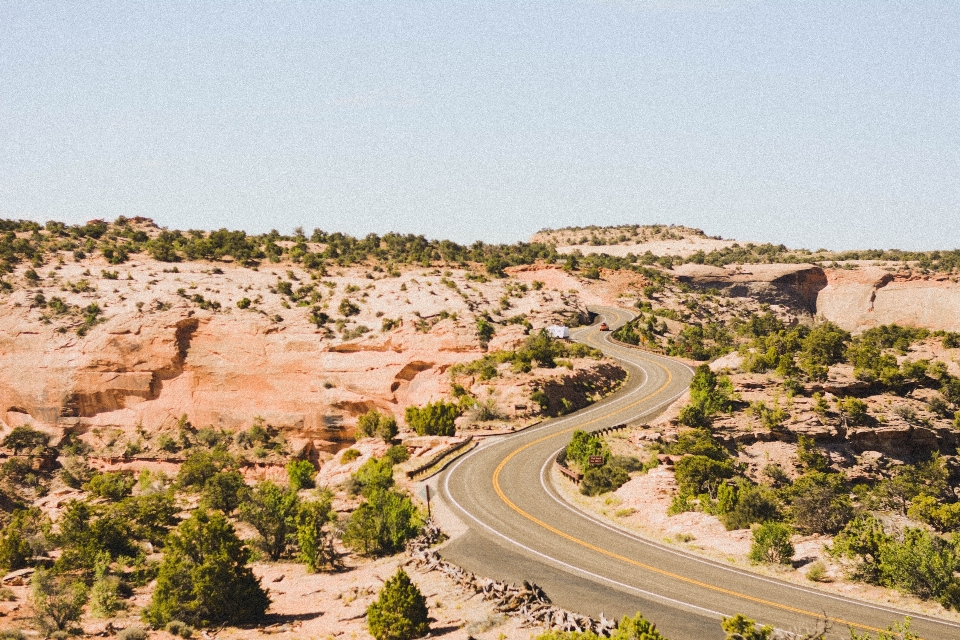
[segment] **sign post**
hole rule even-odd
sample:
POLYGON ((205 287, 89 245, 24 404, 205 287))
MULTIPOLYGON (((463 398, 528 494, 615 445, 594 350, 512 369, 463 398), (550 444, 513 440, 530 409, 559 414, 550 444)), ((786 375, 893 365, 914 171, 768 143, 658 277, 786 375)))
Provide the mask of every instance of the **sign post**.
POLYGON ((424 484, 420 491, 418 493, 426 502, 428 514, 428 519, 432 518, 431 517, 431 509, 430 505, 431 495, 431 489, 429 484, 424 484))

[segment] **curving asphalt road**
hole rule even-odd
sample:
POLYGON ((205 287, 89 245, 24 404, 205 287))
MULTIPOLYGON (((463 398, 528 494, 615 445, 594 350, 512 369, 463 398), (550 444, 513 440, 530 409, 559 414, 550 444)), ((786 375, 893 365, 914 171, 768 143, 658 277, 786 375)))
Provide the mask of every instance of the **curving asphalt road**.
MULTIPOLYGON (((847 625, 874 632, 910 614, 913 630, 927 640, 960 638, 960 624, 844 598, 749 573, 634 536, 595 519, 567 503, 551 484, 550 464, 575 429, 593 429, 654 416, 686 389, 693 372, 686 365, 667 358, 617 345, 595 325, 575 332, 573 337, 617 359, 630 373, 623 390, 586 409, 479 447, 431 481, 446 506, 469 528, 447 544, 441 551, 444 558, 480 575, 516 582, 528 580, 541 585, 557 605, 586 615, 616 617, 641 612, 672 640, 724 638, 718 620, 738 612, 786 631, 812 627, 817 617, 826 614, 833 622, 833 637, 849 638, 847 625)), ((632 317, 625 310, 602 308, 599 318, 615 328, 632 317)))

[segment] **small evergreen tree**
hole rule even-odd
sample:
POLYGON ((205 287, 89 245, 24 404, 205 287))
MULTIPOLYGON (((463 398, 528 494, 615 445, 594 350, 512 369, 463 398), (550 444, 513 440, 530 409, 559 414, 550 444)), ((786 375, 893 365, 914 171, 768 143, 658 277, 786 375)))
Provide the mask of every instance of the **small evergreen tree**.
POLYGON ((260 534, 260 545, 272 560, 277 560, 284 554, 290 537, 295 533, 296 519, 299 503, 296 491, 279 487, 268 479, 257 484, 244 502, 240 506, 239 513, 240 519, 254 526, 260 534))
POLYGON ((79 620, 88 595, 86 586, 82 580, 56 574, 39 567, 33 575, 31 582, 31 592, 37 625, 46 633, 66 630, 71 623, 79 620))
POLYGON ((727 640, 769 640, 772 636, 774 630, 771 626, 756 627, 756 622, 739 613, 730 618, 723 618, 721 624, 722 629, 727 633, 727 640))
POLYGON ((303 488, 311 488, 315 487, 314 478, 316 471, 312 463, 307 460, 291 460, 286 467, 290 488, 294 491, 298 491, 303 488))
POLYGON ((407 496, 392 490, 374 489, 367 497, 367 501, 363 503, 351 514, 342 537, 344 544, 363 555, 380 556, 399 552, 407 540, 416 536, 421 529, 423 523, 421 515, 407 496))
POLYGON ((200 627, 220 624, 239 624, 253 622, 261 618, 270 603, 269 597, 247 564, 249 553, 224 515, 220 513, 197 510, 173 532, 168 536, 151 603, 144 612, 144 618, 156 628, 163 628, 173 618, 200 627))
POLYGON ((378 640, 411 640, 422 637, 429 631, 428 612, 425 598, 401 567, 393 577, 386 581, 377 600, 370 604, 367 610, 367 620, 371 634, 378 640))
POLYGON ((397 435, 398 431, 396 420, 393 416, 382 414, 375 410, 372 410, 359 417, 356 432, 357 438, 378 437, 387 442, 391 441, 397 435))
POLYGON ((298 515, 297 536, 298 545, 300 549, 300 558, 306 565, 309 572, 316 572, 324 568, 335 568, 338 564, 339 557, 333 545, 337 526, 338 517, 332 506, 333 493, 325 489, 321 494, 319 500, 304 502, 300 507, 298 515))
POLYGON ((786 564, 790 563, 795 550, 790 540, 792 530, 788 525, 777 522, 766 522, 753 529, 753 540, 749 556, 751 560, 758 563, 763 562, 786 564))

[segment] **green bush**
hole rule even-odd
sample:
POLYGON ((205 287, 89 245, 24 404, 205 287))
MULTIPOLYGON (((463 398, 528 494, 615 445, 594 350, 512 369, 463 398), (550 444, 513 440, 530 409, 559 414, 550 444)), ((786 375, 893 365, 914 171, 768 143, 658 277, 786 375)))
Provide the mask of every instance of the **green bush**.
POLYGON ((582 470, 587 470, 589 467, 589 457, 598 455, 603 457, 605 464, 610 458, 610 453, 602 439, 594 434, 580 430, 575 430, 572 435, 571 439, 566 448, 566 456, 567 460, 575 463, 582 470))
POLYGON ((299 508, 297 492, 291 488, 285 489, 268 480, 257 483, 240 505, 238 513, 240 519, 252 525, 260 535, 258 545, 275 561, 283 556, 296 530, 296 518, 299 508))
POLYGON ((911 594, 923 598, 939 598, 955 580, 954 573, 960 566, 955 548, 944 539, 924 529, 912 528, 907 527, 902 534, 902 540, 890 539, 880 547, 879 567, 882 583, 904 593, 911 594))
POLYGON ((405 411, 405 418, 408 426, 414 430, 418 435, 428 435, 451 436, 455 435, 455 421, 460 415, 462 411, 461 407, 454 403, 449 403, 438 401, 420 408, 413 406, 407 407, 405 411))
POLYGON ((795 551, 794 547, 790 541, 792 530, 789 526, 778 522, 767 522, 754 527, 752 534, 753 539, 749 555, 750 560, 757 563, 770 563, 789 564, 795 551))
POLYGON ((401 551, 405 542, 419 534, 423 523, 421 515, 407 496, 391 490, 374 489, 352 514, 347 522, 342 538, 344 544, 362 555, 371 556, 381 556, 388 555, 401 551))
POLYGON ((313 488, 315 485, 314 478, 316 474, 316 470, 311 462, 307 460, 291 460, 286 467, 290 486, 292 490, 297 491, 304 488, 313 488))
POLYGON ((94 581, 91 589, 90 610, 93 615, 103 618, 110 617, 125 606, 120 597, 121 582, 118 576, 110 575, 110 565, 111 559, 108 553, 101 553, 96 561, 94 571, 94 581))
POLYGON ((347 464, 361 457, 360 451, 352 448, 345 449, 341 455, 340 464, 347 464))
POLYGON ((326 568, 337 568, 339 556, 334 547, 334 541, 338 516, 332 507, 333 493, 325 489, 316 500, 308 501, 301 504, 297 517, 297 540, 300 551, 300 559, 306 565, 309 572, 316 572, 326 568))
POLYGON ((359 417, 356 432, 357 438, 378 437, 386 442, 390 442, 397 435, 398 431, 396 420, 390 415, 384 415, 375 410, 372 410, 359 417))
POLYGON ((9 522, 0 532, 0 574, 27 567, 33 557, 45 554, 49 549, 51 523, 48 517, 38 508, 13 511, 9 522))
POLYGON ((165 627, 166 631, 172 634, 172 635, 187 639, 192 637, 194 630, 191 626, 179 620, 171 620, 165 627))
POLYGON ((832 545, 827 547, 827 552, 834 558, 844 563, 846 576, 851 579, 875 584, 880 582, 881 575, 880 566, 880 551, 889 543, 890 538, 884 531, 882 523, 870 514, 861 514, 852 519, 834 539, 832 545))
POLYGON ((706 365, 698 366, 692 379, 690 388, 691 402, 682 409, 678 420, 684 425, 697 428, 707 427, 711 424, 713 416, 722 413, 727 413, 732 410, 736 397, 730 380, 725 376, 718 376, 706 365))
POLYGON ((853 505, 850 499, 848 489, 841 474, 831 474, 815 471, 797 478, 793 485, 782 492, 790 503, 789 512, 792 520, 798 531, 804 534, 820 533, 825 534, 834 534, 840 531, 854 515, 853 505))
POLYGON ((232 526, 221 513, 197 510, 173 532, 168 536, 151 603, 144 612, 144 618, 155 628, 162 628, 174 618, 199 627, 226 624, 239 624, 255 622, 262 617, 270 602, 269 597, 247 564, 249 552, 236 535, 232 526))
POLYGON ((721 623, 722 630, 728 634, 726 640, 768 640, 773 637, 774 628, 770 626, 765 626, 757 628, 755 621, 746 617, 742 614, 737 614, 730 618, 723 617, 721 623))
POLYGON ((429 631, 428 611, 425 598, 417 587, 410 580, 409 576, 400 567, 395 575, 386 581, 377 599, 367 607, 367 620, 371 635, 378 640, 411 640, 425 636, 429 631))
POLYGON ((201 490, 200 503, 201 507, 222 511, 227 514, 232 513, 240 504, 247 490, 247 486, 241 474, 236 471, 220 471, 206 479, 201 490))
POLYGON ((136 481, 132 474, 124 472, 106 472, 102 473, 95 473, 84 486, 83 488, 95 496, 101 497, 114 502, 118 501, 129 495, 136 481))
POLYGON ((176 484, 179 489, 203 487, 208 479, 220 472, 227 470, 235 470, 237 465, 232 456, 220 447, 209 451, 198 451, 191 453, 181 465, 177 475, 176 484))
POLYGON ((37 568, 31 579, 31 596, 37 624, 44 633, 67 630, 70 624, 79 620, 88 596, 87 588, 82 580, 66 575, 57 575, 42 568, 37 568))
MULTIPOLYGON (((732 507, 726 510, 718 509, 721 514, 720 519, 728 530, 748 528, 751 524, 779 520, 781 516, 779 503, 773 491, 766 487, 744 483, 736 490, 732 507)), ((718 499, 720 493, 718 489, 718 499)))
POLYGON ((393 472, 393 463, 385 457, 380 459, 370 458, 355 472, 351 476, 347 484, 348 493, 352 495, 367 495, 372 491, 380 489, 389 489, 394 485, 393 472))
POLYGON ((604 465, 600 467, 591 467, 587 469, 580 486, 580 493, 585 495, 592 496, 616 490, 630 479, 629 475, 623 468, 611 465, 604 465))
POLYGON ((390 461, 393 464, 397 464, 409 460, 410 455, 405 445, 400 444, 391 446, 387 451, 384 456, 385 459, 390 461))
POLYGON ((724 480, 732 477, 734 473, 732 465, 728 462, 721 462, 702 455, 692 455, 680 459, 675 465, 675 476, 681 495, 694 496, 706 493, 715 496, 718 485, 724 480))
POLYGON ((31 451, 38 448, 46 447, 49 440, 49 436, 42 432, 38 431, 27 425, 22 425, 14 428, 4 439, 0 444, 4 447, 13 450, 15 455, 19 455, 22 450, 26 450, 31 451))
POLYGON ((144 628, 133 626, 135 627, 128 627, 118 632, 117 637, 118 640, 147 640, 148 636, 148 632, 144 628))

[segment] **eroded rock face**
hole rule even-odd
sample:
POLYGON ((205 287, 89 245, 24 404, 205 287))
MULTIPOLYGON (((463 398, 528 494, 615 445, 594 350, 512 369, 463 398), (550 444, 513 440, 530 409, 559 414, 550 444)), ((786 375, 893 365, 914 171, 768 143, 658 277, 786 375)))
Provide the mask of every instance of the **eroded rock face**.
POLYGON ((848 331, 855 332, 886 324, 895 324, 960 332, 960 285, 943 275, 931 278, 898 275, 878 267, 862 267, 855 270, 834 269, 826 271, 828 284, 819 294, 816 307, 818 315, 837 324, 848 331))
POLYGON ((0 321, 0 408, 6 425, 33 423, 46 428, 83 432, 94 426, 131 427, 140 423, 150 430, 172 428, 183 413, 196 425, 211 425, 232 430, 248 427, 256 415, 274 427, 333 442, 343 439, 357 416, 373 408, 395 412, 410 404, 421 403, 446 391, 448 366, 480 354, 473 332, 445 320, 426 335, 403 329, 362 342, 331 347, 309 326, 281 328, 267 321, 253 321, 179 309, 152 316, 147 322, 124 319, 110 322, 87 340, 42 330, 24 335, 15 323, 0 321))
POLYGON ((801 313, 812 315, 817 311, 818 295, 828 284, 824 270, 818 266, 807 264, 775 264, 739 265, 725 268, 685 263, 674 270, 679 280, 699 289, 716 289, 726 296, 735 297, 749 297, 765 303, 782 305, 801 313))

